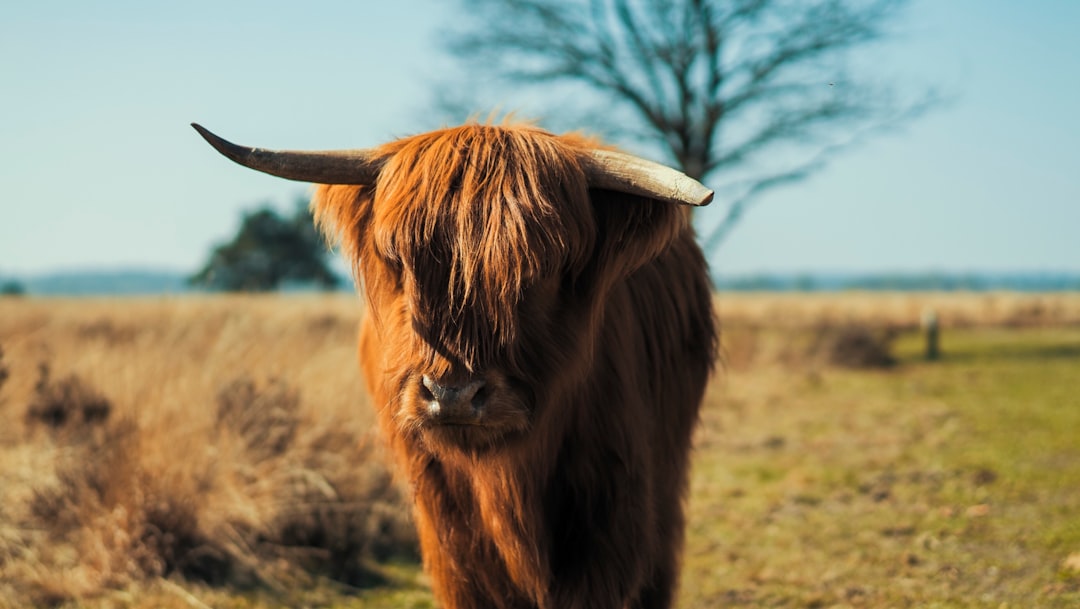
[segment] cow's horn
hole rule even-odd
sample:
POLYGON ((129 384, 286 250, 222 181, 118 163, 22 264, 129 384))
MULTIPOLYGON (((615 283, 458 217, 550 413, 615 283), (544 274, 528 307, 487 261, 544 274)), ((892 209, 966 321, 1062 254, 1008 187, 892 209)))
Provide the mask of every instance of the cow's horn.
POLYGON ((277 151, 236 145, 212 133, 197 123, 191 124, 207 142, 223 155, 237 163, 256 170, 287 179, 324 184, 359 184, 370 185, 376 180, 381 164, 373 152, 365 149, 328 151, 277 151))
POLYGON ((596 150, 582 157, 582 165, 590 186, 615 191, 642 196, 662 201, 686 205, 701 206, 709 204, 713 198, 713 192, 696 180, 672 168, 628 154, 612 151, 596 150))

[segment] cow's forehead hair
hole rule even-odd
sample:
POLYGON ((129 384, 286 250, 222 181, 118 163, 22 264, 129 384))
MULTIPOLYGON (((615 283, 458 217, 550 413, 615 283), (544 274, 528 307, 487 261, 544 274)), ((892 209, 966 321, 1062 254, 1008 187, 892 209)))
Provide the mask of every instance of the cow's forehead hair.
POLYGON ((419 301, 453 310, 475 308, 496 322, 509 323, 506 318, 530 283, 568 266, 581 265, 591 252, 595 229, 585 179, 576 159, 583 143, 578 139, 561 138, 530 126, 468 125, 396 141, 384 147, 387 160, 375 190, 374 217, 376 248, 387 257, 398 262, 420 289, 419 301))
POLYGON ((429 341, 477 362, 503 350, 519 336, 516 325, 523 294, 538 280, 555 275, 573 280, 590 267, 597 238, 597 222, 578 158, 594 149, 597 142, 573 135, 556 136, 529 125, 472 125, 428 133, 385 144, 376 150, 383 167, 375 184, 364 186, 323 185, 317 188, 312 206, 319 226, 341 249, 361 280, 376 319, 380 318, 378 303, 397 308, 406 302, 388 303, 387 298, 405 297, 414 314, 412 323, 429 341))

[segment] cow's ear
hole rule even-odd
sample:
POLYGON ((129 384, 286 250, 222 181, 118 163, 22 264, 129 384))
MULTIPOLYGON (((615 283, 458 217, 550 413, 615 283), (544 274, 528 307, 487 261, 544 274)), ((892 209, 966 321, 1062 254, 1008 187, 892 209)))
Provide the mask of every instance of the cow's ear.
POLYGON ((616 280, 628 275, 659 256, 671 246, 672 242, 690 230, 688 214, 683 206, 638 196, 600 189, 590 189, 590 195, 596 219, 597 232, 595 261, 596 269, 601 276, 616 280))
POLYGON ((339 246, 342 254, 354 272, 358 271, 362 253, 364 240, 370 224, 373 188, 354 185, 317 185, 310 206, 317 226, 326 238, 329 245, 339 246))

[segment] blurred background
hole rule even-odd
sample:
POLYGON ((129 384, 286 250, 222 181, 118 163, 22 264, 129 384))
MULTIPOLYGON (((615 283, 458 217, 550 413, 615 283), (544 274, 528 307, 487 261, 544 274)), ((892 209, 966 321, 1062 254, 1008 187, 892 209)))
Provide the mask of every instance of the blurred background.
POLYGON ((575 129, 596 133, 638 154, 683 168, 717 190, 716 202, 695 219, 719 286, 732 288, 939 287, 1055 289, 1080 287, 1080 184, 1074 145, 1080 138, 1080 83, 1074 75, 1080 5, 1045 0, 1019 4, 1002 0, 823 2, 520 2, 412 0, 392 3, 191 2, 181 5, 114 1, 89 4, 48 0, 0 8, 0 184, 4 191, 0 229, 0 280, 34 293, 182 290, 241 229, 244 215, 271 208, 286 224, 307 195, 307 187, 240 169, 218 157, 187 125, 194 120, 239 143, 266 147, 319 149, 365 147, 468 119, 513 114, 556 131, 575 129))
POLYGON ((553 131, 582 130, 688 173, 717 191, 715 202, 693 217, 718 289, 714 302, 722 330, 717 374, 708 386, 693 447, 680 607, 1078 607, 1080 598, 1080 179, 1075 145, 1080 139, 1080 3, 1051 0, 496 0, 86 2, 41 0, 0 4, 0 607, 131 608, 434 607, 418 552, 407 487, 388 468, 356 363, 356 328, 363 313, 343 264, 327 251, 306 208, 310 187, 241 168, 216 154, 188 125, 194 121, 239 144, 282 149, 360 148, 468 120, 531 120, 553 131))

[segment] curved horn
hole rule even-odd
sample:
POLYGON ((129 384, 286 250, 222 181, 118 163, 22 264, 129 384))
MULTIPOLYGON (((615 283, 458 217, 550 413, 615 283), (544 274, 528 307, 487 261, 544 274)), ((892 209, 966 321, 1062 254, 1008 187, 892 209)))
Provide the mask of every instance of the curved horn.
POLYGON ((324 184, 371 185, 376 179, 382 164, 373 151, 364 149, 331 151, 277 151, 236 145, 212 133, 197 123, 191 124, 207 142, 223 155, 237 163, 265 173, 292 180, 324 184))
POLYGON ((671 203, 695 206, 705 206, 713 200, 713 192, 696 180, 675 169, 625 153, 602 150, 596 150, 582 157, 582 166, 590 186, 594 187, 637 195, 671 203))

